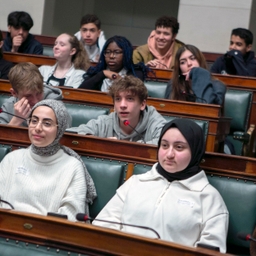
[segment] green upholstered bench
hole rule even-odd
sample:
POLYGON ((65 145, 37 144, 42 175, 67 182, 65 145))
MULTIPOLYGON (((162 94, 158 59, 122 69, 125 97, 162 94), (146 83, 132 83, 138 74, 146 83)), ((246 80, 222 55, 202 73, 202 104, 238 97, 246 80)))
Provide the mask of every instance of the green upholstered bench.
MULTIPOLYGON (((197 123, 202 129, 205 135, 205 142, 207 139, 209 126, 209 122, 205 120, 201 120, 186 118, 189 119, 197 123)), ((180 117, 169 116, 163 115, 163 116, 167 122, 169 122, 175 119, 175 118, 179 118, 180 117)))
POLYGON ((7 154, 12 151, 12 147, 8 145, 6 145, 0 144, 0 163, 5 156, 7 154))
POLYGON ((68 111, 72 118, 72 127, 77 127, 81 124, 86 124, 89 120, 93 119, 97 119, 98 116, 103 115, 108 115, 110 111, 110 109, 108 108, 93 106, 76 104, 65 103, 65 105, 68 111))
POLYGON ((240 240, 237 236, 238 233, 241 232, 248 234, 252 234, 256 224, 256 200, 254 200, 256 193, 256 185, 254 181, 247 180, 234 178, 230 177, 223 177, 215 175, 207 175, 210 184, 214 186, 219 192, 223 198, 229 211, 229 227, 227 240, 227 244, 228 252, 237 254, 250 255, 249 250, 250 243, 246 241, 240 240))
POLYGON ((228 138, 234 146, 236 155, 243 155, 252 156, 254 135, 255 131, 255 125, 249 125, 250 111, 251 111, 252 103, 253 92, 244 90, 236 90, 228 89, 225 96, 224 111, 224 116, 232 118, 230 126, 230 132, 228 138))
POLYGON ((167 85, 167 82, 162 82, 150 80, 148 80, 144 82, 144 83, 147 88, 148 92, 148 96, 150 97, 157 98, 165 98, 165 93, 167 85))
POLYGON ((98 197, 94 201, 92 205, 90 205, 90 217, 95 218, 101 210, 107 203, 115 194, 117 189, 124 181, 127 168, 127 163, 123 162, 106 159, 87 157, 82 157, 87 169, 91 176, 94 181, 98 197))
POLYGON ((71 251, 60 249, 54 246, 49 247, 49 246, 38 245, 33 243, 29 243, 22 241, 10 239, 8 238, 0 237, 0 255, 3 256, 56 256, 60 255, 61 256, 63 255, 68 256, 66 255, 73 256, 82 256, 83 254, 71 252, 71 251))

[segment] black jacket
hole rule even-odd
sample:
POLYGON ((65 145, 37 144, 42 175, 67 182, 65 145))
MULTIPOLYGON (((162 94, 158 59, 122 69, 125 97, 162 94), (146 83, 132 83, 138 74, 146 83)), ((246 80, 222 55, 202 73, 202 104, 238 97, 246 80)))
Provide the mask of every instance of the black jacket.
MULTIPOLYGON (((192 81, 192 89, 194 94, 191 95, 191 101, 203 103, 222 105, 224 104, 224 100, 226 91, 226 87, 221 81, 212 79, 211 76, 210 72, 205 69, 199 67, 197 68, 193 68, 190 72, 190 78, 192 81)), ((165 94, 165 98, 168 100, 172 91, 172 80, 170 80, 167 86, 165 94)))
MULTIPOLYGON (((29 33, 27 38, 21 45, 18 50, 18 53, 33 54, 43 55, 43 47, 39 41, 35 40, 34 36, 29 33)), ((9 32, 7 35, 4 41, 3 50, 4 51, 11 52, 12 46, 12 39, 9 32)))
MULTIPOLYGON (((103 81, 106 77, 103 71, 101 71, 96 74, 91 76, 90 76, 87 74, 86 73, 83 75, 84 79, 83 83, 77 88, 81 89, 98 90, 99 90, 100 92, 103 81)), ((143 77, 144 78, 142 70, 138 69, 135 69, 136 76, 143 81, 143 77)), ((132 73, 128 71, 127 74, 128 75, 132 75, 132 73)))
POLYGON ((214 63, 211 68, 211 72, 213 73, 226 74, 244 76, 251 76, 255 77, 256 75, 256 64, 255 55, 253 51, 248 52, 243 56, 241 52, 236 50, 231 50, 224 55, 218 58, 214 63))
POLYGON ((8 79, 8 74, 10 70, 14 65, 14 64, 10 62, 5 60, 3 59, 4 58, 0 59, 0 79, 8 79))

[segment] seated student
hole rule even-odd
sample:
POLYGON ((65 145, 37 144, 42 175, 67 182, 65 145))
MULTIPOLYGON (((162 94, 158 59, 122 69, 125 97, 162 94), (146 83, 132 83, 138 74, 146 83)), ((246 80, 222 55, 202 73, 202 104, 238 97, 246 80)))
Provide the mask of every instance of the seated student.
POLYGON ((253 39, 253 35, 251 31, 247 29, 241 28, 237 28, 232 30, 230 41, 229 51, 225 54, 217 59, 214 63, 211 68, 211 72, 213 73, 226 74, 242 76, 256 76, 256 64, 255 55, 253 51, 251 51, 252 47, 253 39))
POLYGON ((148 66, 154 68, 168 69, 172 69, 174 64, 174 57, 177 51, 183 44, 183 43, 176 39, 178 32, 179 28, 179 24, 176 18, 172 17, 163 16, 163 17, 158 18, 155 24, 155 30, 152 31, 148 39, 148 43, 144 45, 138 47, 134 50, 133 55, 133 61, 135 64, 139 62, 143 62, 148 66))
POLYGON ((189 101, 212 104, 223 105, 226 91, 226 87, 223 83, 218 80, 212 78, 210 72, 206 70, 206 63, 205 59, 203 55, 198 48, 192 45, 183 45, 177 52, 175 57, 175 61, 173 73, 171 81, 167 85, 165 96, 166 99, 189 101))
MULTIPOLYGON (((62 92, 59 88, 55 88, 51 86, 43 84, 43 79, 38 69, 34 64, 27 62, 21 62, 16 65, 10 70, 9 77, 10 82, 12 87, 10 90, 12 96, 4 102, 2 106, 2 110, 7 112, 21 117, 27 119, 30 113, 32 108, 35 104, 43 99, 51 99, 62 100, 62 92)), ((28 126, 24 120, 2 112, 0 115, 0 124, 6 124, 18 126, 28 126)))
POLYGON ((41 214, 45 215, 49 212, 53 212, 67 215, 69 219, 74 221, 77 213, 84 210, 89 214, 88 203, 92 203, 96 196, 96 192, 93 181, 80 157, 71 149, 59 144, 59 141, 63 135, 68 124, 68 113, 63 103, 55 100, 43 100, 35 105, 30 114, 28 121, 28 130, 29 138, 32 144, 29 148, 16 150, 5 156, 0 165, 0 190, 1 198, 12 204, 15 210, 41 214))
POLYGON ((43 65, 39 69, 43 77, 45 83, 55 86, 67 86, 71 87, 76 88, 82 83, 83 79, 83 75, 90 65, 89 59, 87 54, 83 47, 76 37, 65 33, 58 36, 56 40, 53 48, 54 56, 58 62, 53 66, 43 65))
POLYGON ((103 220, 148 227, 153 229, 159 234, 161 239, 177 243, 188 246, 198 246, 198 244, 204 244, 216 247, 224 254, 226 250, 226 241, 229 216, 228 211, 222 198, 216 189, 210 185, 205 173, 199 166, 205 152, 204 137, 202 129, 194 122, 190 120, 177 118, 164 126, 161 133, 158 144, 158 163, 154 164, 151 170, 142 175, 134 175, 119 188, 114 196, 97 216, 93 224, 151 237, 156 238, 156 235, 151 230, 103 222, 97 220, 103 220))
POLYGON ((7 36, 4 41, 3 50, 3 51, 23 53, 30 54, 36 54, 40 55, 43 54, 43 47, 40 42, 37 41, 34 37, 34 36, 29 33, 29 31, 33 26, 33 21, 31 17, 28 13, 21 11, 16 11, 9 14, 7 19, 8 27, 8 31, 7 36))
POLYGON ((133 48, 129 40, 124 37, 120 36, 115 36, 108 39, 105 44, 101 53, 99 63, 94 67, 91 66, 87 71, 87 72, 84 76, 84 81, 79 87, 79 89, 99 90, 107 93, 109 87, 112 83, 114 79, 127 75, 131 75, 140 78, 143 82, 147 74, 148 68, 142 63, 135 65, 132 61, 132 56, 133 48))
POLYGON ((88 134, 106 138, 110 138, 152 144, 156 144, 162 127, 165 123, 165 119, 159 114, 153 106, 147 106, 146 102, 148 94, 147 89, 143 82, 139 79, 132 76, 126 76, 123 78, 116 79, 110 88, 109 93, 113 99, 115 112, 105 115, 99 116, 97 120, 90 120, 87 124, 83 124, 76 128, 72 128, 70 129, 76 131, 80 134, 88 134))
POLYGON ((10 62, 5 60, 3 57, 3 49, 2 51, 3 43, 3 37, 1 29, 0 32, 0 79, 8 79, 8 74, 10 70, 14 65, 14 64, 10 62))
POLYGON ((94 62, 98 62, 102 49, 106 41, 103 30, 102 32, 101 29, 101 22, 97 16, 93 14, 88 14, 84 16, 83 16, 80 23, 80 31, 78 31, 75 35, 82 43, 89 56, 90 61, 94 62))

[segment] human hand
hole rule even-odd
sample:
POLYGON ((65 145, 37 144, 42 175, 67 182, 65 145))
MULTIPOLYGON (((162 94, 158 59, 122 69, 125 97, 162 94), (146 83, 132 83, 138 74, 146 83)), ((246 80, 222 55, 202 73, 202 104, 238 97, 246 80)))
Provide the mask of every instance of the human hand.
POLYGON ((10 51, 15 52, 17 52, 19 47, 20 47, 22 43, 22 39, 23 40, 21 35, 16 35, 18 36, 14 36, 12 40, 12 50, 10 51))
POLYGON ((120 76, 118 73, 110 71, 111 70, 103 70, 104 75, 108 78, 112 80, 115 79, 119 78, 120 76))
POLYGON ((153 68, 157 66, 158 64, 158 60, 154 59, 155 60, 148 61, 146 64, 146 66, 153 67, 153 68))
POLYGON ((106 138, 112 139, 116 139, 117 141, 117 137, 108 137, 106 138))

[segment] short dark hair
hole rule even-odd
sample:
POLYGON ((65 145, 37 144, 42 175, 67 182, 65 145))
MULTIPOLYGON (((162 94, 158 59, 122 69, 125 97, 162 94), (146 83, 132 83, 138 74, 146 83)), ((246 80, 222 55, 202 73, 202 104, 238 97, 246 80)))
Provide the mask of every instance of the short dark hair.
POLYGON ((158 27, 168 27, 172 28, 172 33, 175 34, 173 35, 178 34, 179 28, 179 24, 176 18, 175 17, 163 16, 159 18, 158 18, 155 23, 155 30, 158 27))
POLYGON ((20 11, 16 11, 9 14, 7 20, 8 26, 13 26, 14 28, 18 28, 22 27, 24 30, 28 31, 32 28, 33 24, 33 21, 31 17, 27 12, 20 11))
POLYGON ((99 30, 101 27, 101 22, 97 16, 93 14, 85 14, 87 15, 83 16, 80 22, 80 27, 81 27, 85 24, 92 23, 96 25, 99 30))
POLYGON ((243 28, 237 28, 232 30, 231 36, 233 35, 238 36, 243 39, 244 39, 245 42, 247 46, 253 43, 253 35, 251 31, 247 29, 243 28))

